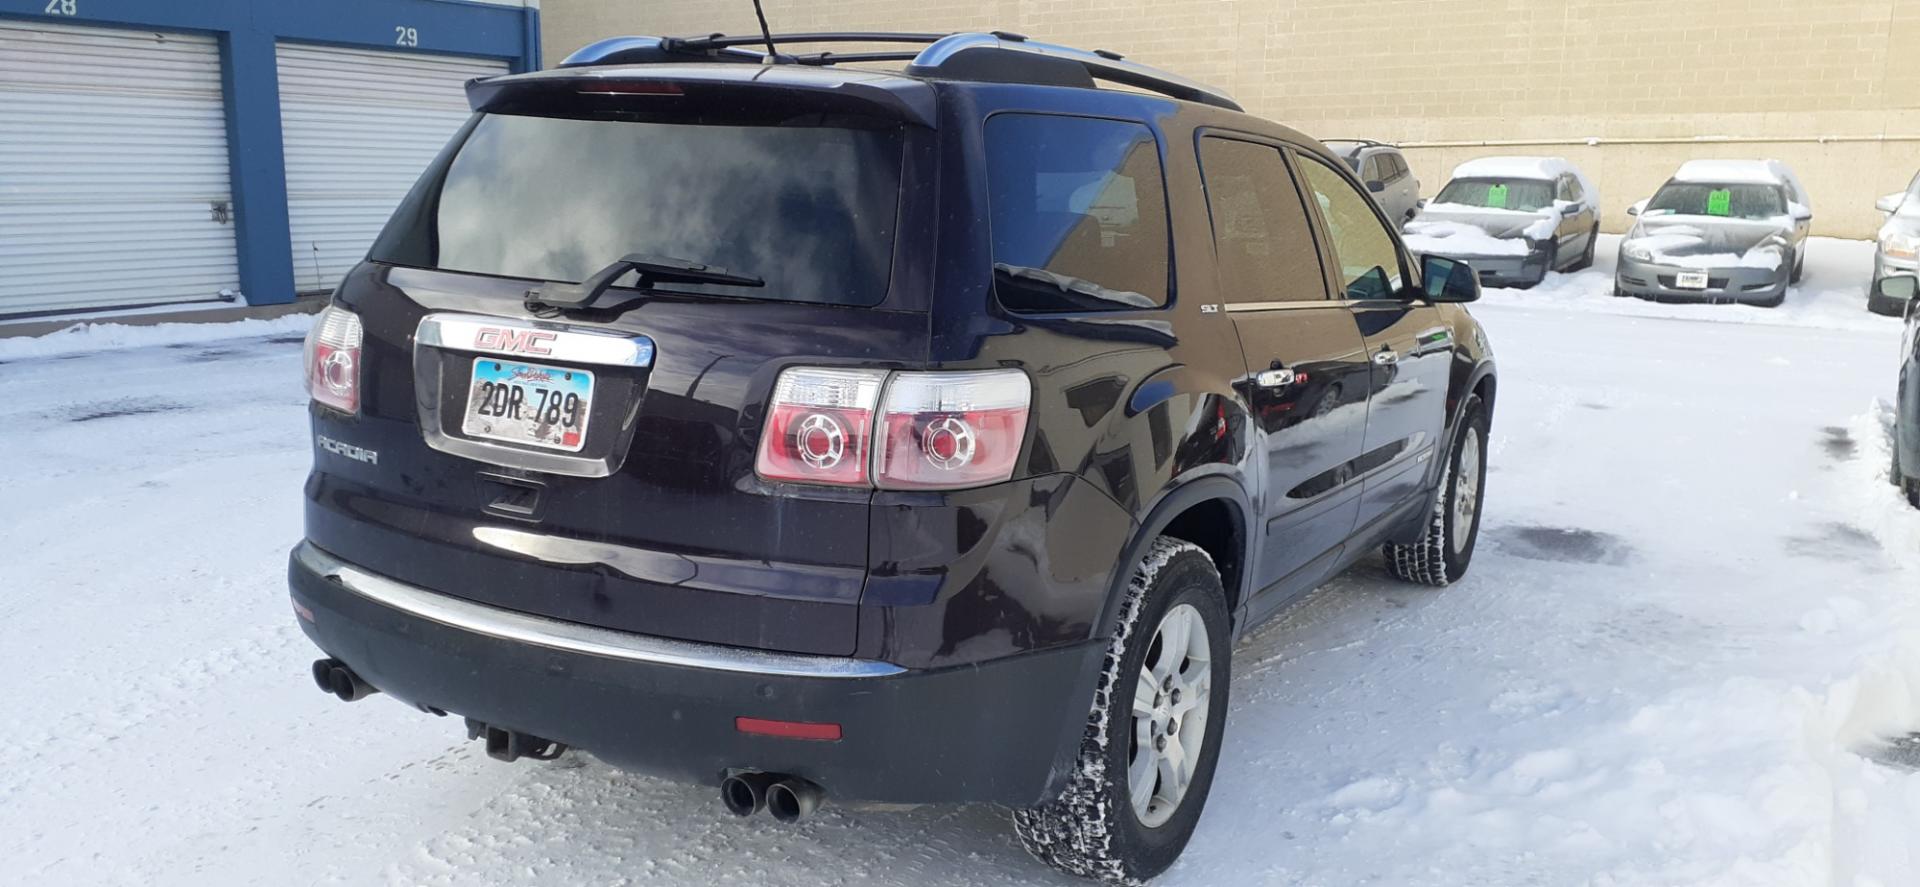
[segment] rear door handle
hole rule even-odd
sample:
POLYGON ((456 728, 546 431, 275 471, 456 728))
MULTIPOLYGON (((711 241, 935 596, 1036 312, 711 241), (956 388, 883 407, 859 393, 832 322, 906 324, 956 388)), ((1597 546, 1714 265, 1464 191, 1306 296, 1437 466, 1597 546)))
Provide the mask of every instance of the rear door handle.
POLYGON ((1384 349, 1374 355, 1373 361, 1376 365, 1383 366, 1392 366, 1397 364, 1399 360, 1399 355, 1393 351, 1384 349))

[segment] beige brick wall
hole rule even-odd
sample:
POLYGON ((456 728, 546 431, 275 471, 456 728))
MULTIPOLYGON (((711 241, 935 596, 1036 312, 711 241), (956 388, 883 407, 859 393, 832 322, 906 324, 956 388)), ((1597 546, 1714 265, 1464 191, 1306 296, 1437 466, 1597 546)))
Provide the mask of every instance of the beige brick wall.
MULTIPOLYGON (((1226 89, 1252 111, 1321 137, 1362 136, 1402 143, 1430 194, 1460 160, 1497 153, 1561 154, 1581 165, 1599 183, 1611 231, 1623 227, 1625 205, 1649 195, 1681 161, 1702 157, 1775 157, 1795 166, 1815 202, 1816 233, 1869 238, 1880 223, 1873 200, 1905 186, 1920 162, 1920 0, 1368 0, 921 0, 766 0, 774 30, 1015 30, 1046 41, 1113 50, 1226 89)), ((548 63, 597 38, 619 34, 751 33, 756 29, 749 0, 639 3, 628 0, 546 0, 542 14, 548 63)))

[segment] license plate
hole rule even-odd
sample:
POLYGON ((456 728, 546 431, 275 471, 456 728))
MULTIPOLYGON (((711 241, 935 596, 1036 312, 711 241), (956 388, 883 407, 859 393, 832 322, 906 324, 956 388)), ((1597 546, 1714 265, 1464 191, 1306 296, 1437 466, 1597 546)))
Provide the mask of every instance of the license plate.
POLYGON ((466 435, 571 452, 578 452, 584 446, 594 382, 592 372, 487 358, 475 359, 462 428, 466 435))
POLYGON ((1707 272, 1680 272, 1676 274, 1675 282, 1676 288, 1703 290, 1707 288, 1709 283, 1709 276, 1707 272))

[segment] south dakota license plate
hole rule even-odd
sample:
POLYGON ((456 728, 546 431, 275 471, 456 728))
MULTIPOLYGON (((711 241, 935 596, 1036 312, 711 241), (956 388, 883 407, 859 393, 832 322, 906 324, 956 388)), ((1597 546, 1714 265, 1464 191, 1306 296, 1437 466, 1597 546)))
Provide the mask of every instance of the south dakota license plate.
POLYGON ((571 452, 579 452, 584 445, 595 377, 588 371, 478 357, 474 362, 462 429, 469 436, 571 452))

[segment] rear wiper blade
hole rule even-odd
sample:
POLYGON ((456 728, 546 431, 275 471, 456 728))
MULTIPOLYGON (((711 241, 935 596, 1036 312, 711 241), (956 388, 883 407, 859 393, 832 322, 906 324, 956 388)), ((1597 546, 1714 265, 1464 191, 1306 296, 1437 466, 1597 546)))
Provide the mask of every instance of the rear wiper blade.
POLYGON ((526 292, 525 301, 528 309, 579 309, 591 307, 621 277, 631 271, 638 271, 637 288, 644 291, 663 283, 696 284, 714 284, 747 287, 760 287, 766 284, 760 277, 737 274, 722 268, 681 258, 635 253, 626 256, 608 265, 587 279, 575 284, 555 283, 526 292))

